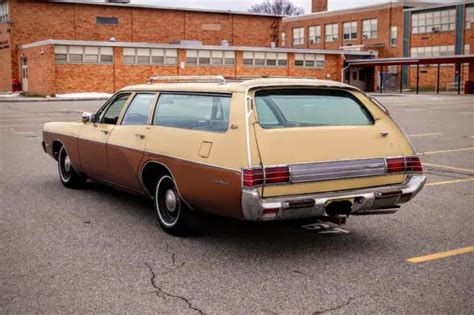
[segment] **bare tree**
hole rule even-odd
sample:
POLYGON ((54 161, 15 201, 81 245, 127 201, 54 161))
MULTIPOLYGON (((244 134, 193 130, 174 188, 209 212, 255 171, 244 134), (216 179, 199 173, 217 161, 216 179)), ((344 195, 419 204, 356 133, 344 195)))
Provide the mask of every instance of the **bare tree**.
POLYGON ((304 14, 304 10, 302 7, 298 7, 292 3, 288 0, 266 0, 259 4, 255 4, 250 7, 248 11, 256 13, 263 13, 283 15, 287 16, 296 15, 300 15, 304 14))

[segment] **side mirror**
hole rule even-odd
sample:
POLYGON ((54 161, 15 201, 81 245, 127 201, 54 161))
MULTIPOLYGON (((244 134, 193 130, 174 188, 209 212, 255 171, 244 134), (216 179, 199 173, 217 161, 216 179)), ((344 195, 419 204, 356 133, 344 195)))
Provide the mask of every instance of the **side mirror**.
POLYGON ((97 116, 94 114, 88 112, 84 112, 81 116, 81 121, 84 123, 90 122, 95 123, 97 120, 97 116))

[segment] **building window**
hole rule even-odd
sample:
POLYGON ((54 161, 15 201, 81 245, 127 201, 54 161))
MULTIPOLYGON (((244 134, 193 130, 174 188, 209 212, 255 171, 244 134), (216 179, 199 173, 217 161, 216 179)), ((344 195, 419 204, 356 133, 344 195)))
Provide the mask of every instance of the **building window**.
POLYGON ((281 34, 281 47, 285 47, 286 45, 286 34, 287 33, 283 32, 281 34))
POLYGON ((304 28, 302 27, 300 28, 293 28, 293 45, 300 45, 304 44, 304 28))
POLYGON ((7 22, 8 20, 8 3, 5 1, 7 0, 0 0, 0 23, 7 22))
POLYGON ((152 64, 163 65, 177 65, 177 49, 163 49, 135 48, 123 48, 123 64, 133 64, 148 65, 152 64))
POLYGON ((456 9, 450 9, 448 10, 441 10, 429 12, 425 12, 417 13, 412 14, 412 34, 425 33, 434 33, 442 31, 451 31, 455 30, 456 14, 456 9))
MULTIPOLYGON (((466 24, 465 28, 468 29, 472 28, 471 27, 471 23, 473 23, 474 21, 474 6, 469 6, 471 7, 466 7, 466 19, 465 17, 466 24)), ((1 12, 0 14, 1 16, 1 12)))
POLYGON ((321 54, 295 54, 295 66, 297 67, 318 68, 324 68, 325 58, 325 56, 321 54))
POLYGON ((316 44, 321 42, 321 26, 310 26, 309 29, 309 43, 312 44, 316 44))
POLYGON ((357 22, 355 21, 351 22, 347 22, 343 23, 344 36, 343 34, 344 41, 345 40, 352 40, 357 38, 357 22))
POLYGON ((186 50, 186 62, 188 65, 215 66, 233 66, 235 63, 235 51, 222 51, 218 50, 214 51, 202 50, 186 50))
POLYGON ((465 44, 464 47, 464 53, 465 55, 469 55, 470 53, 470 44, 465 44))
POLYGON ((119 22, 118 18, 114 17, 96 17, 96 24, 105 25, 118 25, 119 23, 119 22))
POLYGON ((108 64, 113 63, 114 59, 113 47, 82 46, 55 46, 55 58, 57 63, 73 63, 71 64, 78 63, 101 63, 108 64))
POLYGON ((426 57, 450 56, 455 54, 455 46, 453 45, 448 45, 444 46, 433 46, 419 47, 415 47, 411 48, 411 57, 421 58, 426 57))
POLYGON ((396 47, 397 45, 397 36, 398 30, 397 26, 391 26, 390 33, 390 43, 392 47, 396 47))
POLYGON ((326 24, 325 27, 325 41, 328 42, 336 42, 338 39, 338 24, 326 24))
POLYGON ((363 39, 372 39, 377 38, 377 35, 378 23, 377 19, 371 19, 367 20, 363 20, 362 25, 363 23, 363 27, 362 34, 363 39))
POLYGON ((287 53, 262 52, 251 52, 247 51, 243 53, 244 65, 248 66, 265 67, 286 67, 288 63, 287 53))

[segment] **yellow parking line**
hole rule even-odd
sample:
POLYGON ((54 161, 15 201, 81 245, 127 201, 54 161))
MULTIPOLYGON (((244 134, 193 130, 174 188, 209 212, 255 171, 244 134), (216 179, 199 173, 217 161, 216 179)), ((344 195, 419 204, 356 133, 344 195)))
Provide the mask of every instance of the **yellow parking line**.
POLYGON ((470 169, 459 168, 445 165, 434 164, 430 163, 423 163, 424 166, 429 166, 439 168, 449 169, 461 171, 465 172, 469 172, 474 173, 474 170, 470 169))
POLYGON ((431 186, 440 185, 456 183, 472 181, 474 181, 474 177, 470 177, 470 178, 461 179, 451 180, 443 181, 428 183, 424 186, 431 186))
POLYGON ((474 147, 468 147, 464 148, 454 149, 445 150, 433 151, 423 152, 417 153, 420 155, 425 155, 436 154, 443 153, 456 152, 465 151, 474 150, 474 147))
POLYGON ((409 258, 405 261, 412 263, 423 263, 423 262, 435 260, 462 254, 473 253, 474 251, 474 246, 471 246, 463 248, 432 254, 423 256, 409 258))
POLYGON ((420 137, 431 136, 442 135, 442 133, 426 133, 422 134, 417 134, 407 135, 410 137, 420 137))

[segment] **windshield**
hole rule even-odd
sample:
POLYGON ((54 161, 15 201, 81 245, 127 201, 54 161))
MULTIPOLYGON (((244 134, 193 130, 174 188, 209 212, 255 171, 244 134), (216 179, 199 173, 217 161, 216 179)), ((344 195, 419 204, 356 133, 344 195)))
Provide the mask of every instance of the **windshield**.
POLYGON ((257 91, 255 95, 257 112, 259 123, 263 128, 282 128, 295 127, 318 126, 340 126, 363 125, 372 125, 374 121, 367 109, 350 93, 345 91, 314 89, 280 89, 276 90, 267 90, 257 91))

